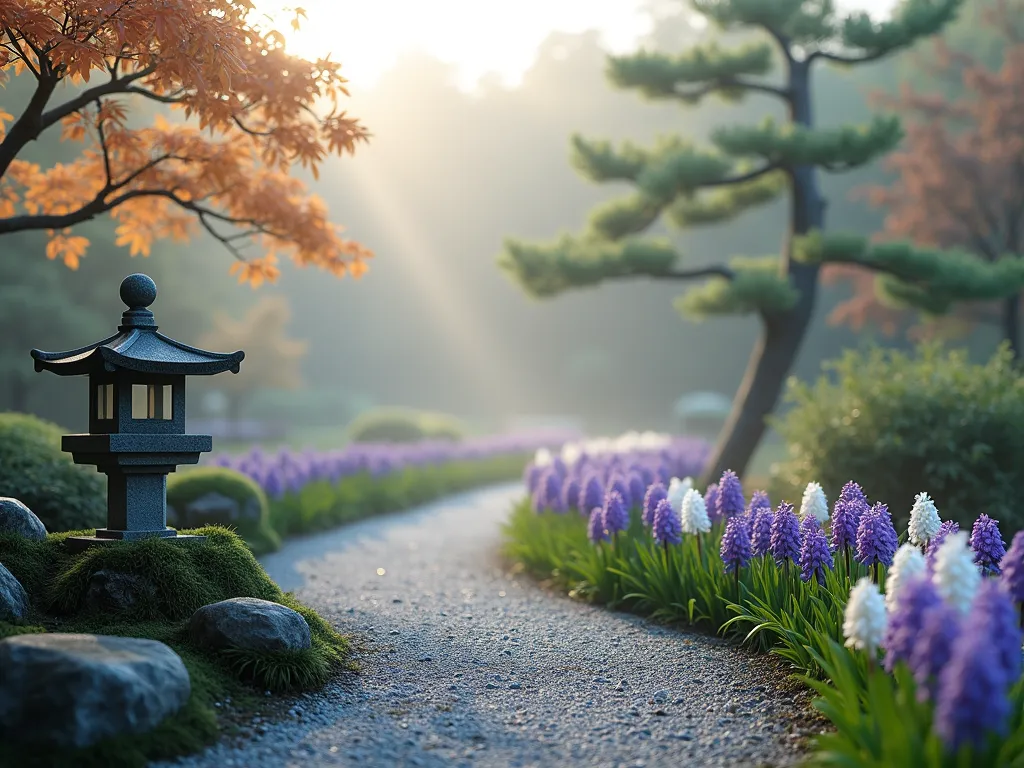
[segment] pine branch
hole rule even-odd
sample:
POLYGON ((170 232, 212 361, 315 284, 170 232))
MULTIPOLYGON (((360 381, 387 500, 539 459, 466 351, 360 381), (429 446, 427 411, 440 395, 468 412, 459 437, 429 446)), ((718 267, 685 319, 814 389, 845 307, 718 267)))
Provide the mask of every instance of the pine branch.
POLYGON ((761 176, 751 181, 723 188, 709 195, 685 197, 679 199, 668 208, 668 215, 671 222, 681 228, 716 224, 731 220, 751 208, 769 203, 778 198, 787 189, 788 179, 784 173, 778 171, 761 176))
POLYGON ((875 23, 867 13, 858 12, 844 19, 836 31, 831 47, 822 47, 810 54, 808 60, 822 59, 845 65, 854 65, 877 60, 910 46, 920 39, 937 33, 955 18, 964 0, 907 0, 898 5, 891 19, 875 23))
POLYGON ((712 135, 712 141, 723 153, 736 157, 760 157, 776 168, 791 168, 803 165, 814 165, 829 171, 843 171, 862 166, 893 149, 903 136, 899 120, 893 117, 877 117, 867 126, 843 126, 838 128, 818 129, 789 124, 780 126, 773 119, 767 119, 758 126, 744 126, 719 129, 712 135))
POLYGON ((945 314, 956 302, 997 300, 1012 296, 1024 289, 1024 259, 1010 253, 992 261, 958 249, 944 250, 916 247, 906 242, 872 243, 859 235, 814 233, 799 240, 794 254, 797 260, 806 263, 855 265, 880 274, 879 288, 895 306, 914 307, 932 315, 945 314))
POLYGON ((759 313, 766 314, 785 312, 793 306, 799 298, 798 292, 781 270, 779 256, 736 257, 729 262, 733 275, 731 280, 713 279, 698 287, 692 289, 675 301, 675 306, 678 312, 691 319, 699 321, 712 316, 759 313))
POLYGON ((772 50, 769 44, 748 45, 733 51, 722 50, 715 42, 705 46, 697 46, 682 54, 673 56, 655 52, 642 51, 626 56, 610 57, 607 74, 612 83, 621 88, 633 88, 649 99, 677 99, 689 104, 695 104, 706 96, 716 93, 725 99, 734 101, 751 92, 760 92, 788 100, 790 95, 787 89, 767 83, 749 80, 747 76, 764 76, 772 70, 772 50))
POLYGON ((608 280, 632 278, 647 278, 673 281, 692 280, 715 276, 728 281, 732 276, 731 270, 721 265, 682 270, 673 269, 679 254, 665 241, 633 239, 613 242, 592 237, 563 236, 549 243, 529 243, 510 239, 505 241, 505 247, 498 260, 499 267, 528 294, 536 298, 546 298, 574 288, 593 286, 608 280))

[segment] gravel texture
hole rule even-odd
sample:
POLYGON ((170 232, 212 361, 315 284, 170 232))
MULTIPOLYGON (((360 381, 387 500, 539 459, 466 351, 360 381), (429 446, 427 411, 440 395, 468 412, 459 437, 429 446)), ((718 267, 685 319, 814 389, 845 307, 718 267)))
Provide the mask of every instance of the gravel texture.
POLYGON ((271 576, 358 640, 360 673, 346 675, 322 692, 290 700, 268 699, 266 711, 245 724, 242 737, 224 740, 202 754, 173 763, 191 767, 394 766, 780 766, 798 763, 805 734, 819 725, 808 714, 806 694, 788 682, 779 665, 710 637, 664 629, 638 618, 582 604, 544 589, 500 560, 500 525, 520 492, 518 484, 457 496, 412 512, 357 523, 330 533, 289 541, 281 551, 262 559, 271 576))

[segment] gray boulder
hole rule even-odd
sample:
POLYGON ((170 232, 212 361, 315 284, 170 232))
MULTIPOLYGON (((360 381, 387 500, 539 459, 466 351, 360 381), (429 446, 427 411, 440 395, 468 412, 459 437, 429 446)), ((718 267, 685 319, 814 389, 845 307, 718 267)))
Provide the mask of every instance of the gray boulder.
POLYGON ((0 533, 14 533, 31 540, 40 541, 46 539, 47 531, 44 524, 27 506, 17 499, 6 497, 0 497, 0 533))
POLYGON ((242 514, 241 506, 238 501, 217 492, 211 491, 197 498, 185 505, 182 523, 190 527, 200 527, 213 524, 228 526, 236 525, 242 514))
POLYGON ((302 650, 311 648, 311 631, 305 619, 296 611, 276 603, 253 598, 234 598, 202 607, 193 614, 189 624, 189 631, 192 639, 197 645, 214 649, 228 648, 268 652, 290 650, 302 650))
POLYGON ((106 570, 101 570, 94 573, 89 580, 84 602, 87 610, 103 613, 129 613, 156 598, 156 589, 152 581, 139 575, 106 570))
POLYGON ((80 634, 36 634, 16 636, 0 641, 0 741, 71 748, 85 747, 115 735, 146 733, 185 705, 191 693, 189 675, 181 659, 167 646, 154 640, 80 634))
POLYGON ((9 621, 20 621, 27 617, 29 610, 29 596, 19 581, 7 568, 0 564, 0 620, 9 621))

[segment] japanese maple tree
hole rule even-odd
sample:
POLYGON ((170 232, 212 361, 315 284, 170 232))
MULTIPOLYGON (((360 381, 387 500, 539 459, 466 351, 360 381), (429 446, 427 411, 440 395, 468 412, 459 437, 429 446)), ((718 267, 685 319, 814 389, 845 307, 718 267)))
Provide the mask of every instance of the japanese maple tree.
MULTIPOLYGON (((868 189, 871 202, 887 211, 884 239, 908 239, 920 245, 964 249, 992 263, 1006 254, 1024 258, 1024 89, 1024 3, 997 0, 983 17, 990 34, 1004 41, 1002 65, 993 70, 971 53, 938 44, 929 69, 935 83, 949 83, 952 96, 904 87, 897 96, 878 96, 883 105, 896 109, 903 117, 907 137, 902 147, 886 159, 886 166, 898 175, 893 185, 868 189)), ((891 335, 915 309, 930 315, 935 301, 945 297, 906 288, 901 282, 880 278, 855 266, 831 266, 829 278, 852 281, 855 295, 835 308, 830 320, 858 328, 871 321, 891 335)), ((985 293, 997 301, 962 303, 952 312, 912 331, 964 331, 978 322, 996 323, 1016 355, 1020 356, 1020 294, 1000 298, 995 290, 985 293)), ((954 292, 969 288, 965 274, 954 292)))
MULTIPOLYGON (((14 75, 34 78, 34 93, 19 115, 0 110, 0 234, 31 230, 48 231, 47 255, 75 268, 90 243, 73 227, 108 213, 116 221, 117 243, 146 256, 156 238, 184 241, 204 229, 237 259, 231 270, 254 286, 278 276, 278 255, 290 257, 297 265, 320 267, 336 275, 364 273, 370 252, 329 220, 326 206, 288 171, 300 166, 316 176, 328 156, 350 153, 370 134, 337 105, 347 93, 339 64, 327 59, 308 61, 285 52, 283 34, 257 25, 250 0, 4 0, 0 5, 0 84, 14 75), (50 130, 82 146, 74 162, 40 165, 24 158, 28 145, 50 130), (130 118, 137 100, 150 100, 182 110, 182 122, 157 117, 151 126, 137 127, 130 118)), ((305 12, 296 7, 292 26, 296 29, 305 12)))

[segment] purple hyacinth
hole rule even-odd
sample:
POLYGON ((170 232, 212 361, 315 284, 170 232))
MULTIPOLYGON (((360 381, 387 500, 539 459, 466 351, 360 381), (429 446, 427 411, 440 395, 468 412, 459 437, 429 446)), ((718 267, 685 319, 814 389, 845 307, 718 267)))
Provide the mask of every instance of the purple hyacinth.
POLYGON ((757 510, 766 508, 771 509, 771 503, 767 492, 762 490, 757 490, 752 493, 748 508, 748 514, 750 514, 752 519, 757 510))
POLYGON ((923 631, 923 624, 928 612, 940 606, 943 600, 931 580, 924 575, 917 575, 904 584, 900 584, 899 595, 895 610, 890 613, 883 645, 886 651, 885 666, 887 671, 892 672, 896 664, 901 661, 909 662, 916 642, 923 631))
POLYGON ((935 556, 938 550, 947 537, 951 534, 959 531, 960 527, 958 523, 954 521, 944 521, 936 534, 928 543, 926 547, 926 561, 930 569, 933 568, 935 556))
POLYGON ((523 480, 528 492, 532 495, 536 491, 543 469, 531 461, 524 470, 523 480))
POLYGON ((718 494, 714 511, 714 519, 726 519, 742 515, 745 511, 746 507, 742 486, 736 473, 731 470, 725 470, 718 484, 718 494))
POLYGON ((936 698, 934 729, 953 753, 968 744, 982 746, 991 732, 1003 736, 1006 732, 1011 709, 1008 693, 1014 681, 1008 676, 1004 667, 990 649, 990 639, 985 625, 970 622, 954 643, 949 661, 940 674, 936 698))
POLYGON ((975 561, 981 568, 984 573, 998 574, 1000 570, 999 564, 1006 553, 1005 546, 999 528, 998 521, 983 513, 975 521, 969 543, 975 554, 975 561))
POLYGON ((562 498, 562 505, 565 510, 578 510, 578 506, 580 495, 580 484, 578 479, 571 475, 566 477, 563 483, 562 498))
POLYGON ((870 566, 875 563, 880 563, 886 567, 890 566, 898 544, 898 538, 886 505, 876 502, 861 518, 858 528, 857 538, 856 559, 859 563, 870 566))
POLYGON ((1020 531, 1014 535, 1009 549, 1000 562, 1001 581, 1015 602, 1024 604, 1024 531, 1020 531))
POLYGON ((800 557, 801 544, 800 523, 794 511, 793 505, 782 501, 774 514, 772 525, 770 543, 770 551, 776 563, 781 566, 786 561, 798 562, 800 557))
POLYGON ((552 469, 547 471, 544 476, 541 485, 543 489, 545 508, 557 513, 562 513, 566 511, 563 501, 562 489, 563 479, 561 475, 556 471, 552 469))
POLYGON ((720 554, 724 564, 726 573, 732 573, 748 564, 752 556, 749 532, 745 522, 740 516, 732 516, 727 519, 726 528, 721 541, 720 554))
POLYGON ((831 523, 831 546, 836 551, 840 551, 847 547, 855 547, 858 529, 861 517, 869 510, 869 506, 860 488, 856 483, 848 482, 834 505, 831 523))
POLYGON ((808 515, 800 519, 800 526, 801 536, 804 537, 813 531, 821 529, 821 523, 812 515, 808 515))
POLYGON ((604 511, 602 507, 597 506, 592 509, 589 517, 588 530, 588 536, 591 542, 595 543, 610 540, 604 524, 604 511))
POLYGON ((581 487, 579 500, 577 506, 582 514, 588 514, 586 510, 592 510, 596 507, 602 507, 604 502, 604 485, 599 475, 592 472, 586 476, 581 487))
POLYGON ((775 516, 770 506, 753 509, 753 516, 751 522, 751 546, 753 556, 762 556, 770 553, 771 543, 772 523, 775 516))
POLYGON ((961 613, 947 603, 940 601, 940 603, 924 613, 921 629, 910 654, 909 662, 917 687, 917 697, 920 702, 934 698, 935 687, 941 671, 949 662, 953 646, 961 631, 961 613))
POLYGON ((704 498, 706 510, 713 525, 717 520, 717 514, 719 494, 719 484, 713 483, 707 487, 704 498))
POLYGON ((613 492, 618 493, 626 510, 630 509, 633 505, 633 500, 630 492, 629 485, 625 477, 621 474, 616 473, 610 479, 606 487, 606 495, 613 492))
POLYGON ((629 512, 621 494, 615 490, 607 492, 603 512, 604 529, 611 535, 627 529, 629 524, 629 512))
POLYGON ((656 541, 661 544, 680 544, 682 540, 682 532, 680 514, 679 510, 675 509, 667 498, 658 501, 653 518, 653 534, 656 541))
POLYGON ((999 580, 993 579, 984 579, 979 587, 974 599, 968 621, 972 624, 987 626, 987 636, 989 640, 989 652, 997 658, 1003 666, 1008 679, 1015 681, 1020 677, 1022 666, 1021 648, 1024 641, 1019 622, 1019 614, 1015 607, 1012 597, 999 580))
POLYGON ((667 498, 667 491, 665 487, 662 483, 658 482, 653 484, 648 488, 644 499, 642 515, 642 519, 645 526, 649 527, 653 526, 655 513, 657 507, 659 502, 667 498))
POLYGON ((633 507, 641 504, 645 496, 647 487, 644 482, 642 476, 636 471, 630 473, 628 480, 628 488, 633 507))
POLYGON ((820 585, 825 583, 825 571, 833 568, 834 564, 827 537, 814 517, 810 516, 804 520, 813 520, 815 525, 804 525, 801 532, 803 537, 800 554, 801 580, 808 582, 815 577, 820 585))

